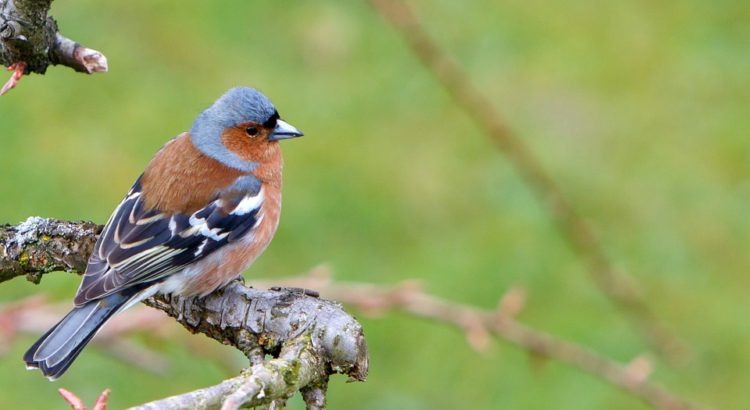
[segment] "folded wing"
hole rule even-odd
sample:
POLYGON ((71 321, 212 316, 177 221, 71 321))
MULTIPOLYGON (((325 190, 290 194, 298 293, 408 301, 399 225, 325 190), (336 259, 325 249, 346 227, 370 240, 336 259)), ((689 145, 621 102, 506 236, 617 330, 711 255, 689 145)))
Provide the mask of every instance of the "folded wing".
POLYGON ((224 246, 252 234, 261 217, 260 210, 263 200, 262 190, 246 195, 220 195, 206 206, 191 214, 169 213, 154 209, 145 209, 139 178, 113 214, 100 235, 75 299, 76 305, 80 306, 90 301, 99 299, 130 287, 145 287, 163 280, 170 275, 178 272, 186 266, 203 258, 224 246))

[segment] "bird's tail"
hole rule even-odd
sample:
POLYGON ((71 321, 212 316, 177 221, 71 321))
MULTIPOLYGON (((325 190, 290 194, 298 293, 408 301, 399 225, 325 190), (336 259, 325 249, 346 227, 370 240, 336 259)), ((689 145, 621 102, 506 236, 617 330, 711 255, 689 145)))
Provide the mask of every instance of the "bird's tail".
POLYGON ((29 348, 23 358, 29 368, 39 368, 45 376, 52 380, 58 379, 68 368, 87 344, 106 321, 116 313, 132 299, 133 294, 116 293, 101 299, 89 302, 72 310, 58 323, 29 348))

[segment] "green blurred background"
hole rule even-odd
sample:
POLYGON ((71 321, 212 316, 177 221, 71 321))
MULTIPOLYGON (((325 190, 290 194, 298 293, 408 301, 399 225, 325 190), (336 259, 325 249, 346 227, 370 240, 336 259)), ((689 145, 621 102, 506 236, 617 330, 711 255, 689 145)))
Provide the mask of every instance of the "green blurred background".
MULTIPOLYGON (((0 99, 0 222, 16 223, 32 215, 103 222, 154 153, 169 138, 188 128, 195 116, 226 89, 240 84, 258 87, 274 101, 284 118, 305 132, 305 138, 285 143, 284 211, 279 232, 265 255, 246 273, 247 279, 292 276, 324 262, 332 266, 336 279, 389 284, 410 278, 423 280, 429 292, 459 302, 492 309, 509 285, 522 285, 530 296, 519 320, 626 362, 649 349, 592 283, 582 263, 505 158, 453 103, 381 18, 364 2, 179 1, 56 1, 52 11, 65 35, 106 53, 111 72, 88 77, 63 67, 51 67, 46 75, 24 77, 19 87, 0 99)), ((654 379, 683 396, 724 409, 750 408, 750 327, 748 317, 750 219, 746 211, 750 198, 750 2, 701 0, 649 2, 419 1, 410 2, 440 44, 461 61, 475 82, 560 183, 578 210, 592 225, 615 263, 633 276, 658 316, 690 347, 690 354, 675 365, 656 359, 654 379)), ((371 372, 367 383, 346 384, 341 376, 333 378, 328 401, 332 409, 640 409, 642 402, 589 375, 556 362, 542 362, 505 343, 494 343, 484 354, 471 350, 460 330, 398 314, 375 319, 362 318, 371 354, 371 372)), ((33 338, 15 340, 0 362, 0 408, 65 408, 55 389, 65 386, 90 403, 103 387, 112 387, 112 410, 213 384, 237 371, 245 362, 234 352, 235 367, 227 370, 208 358, 195 358, 185 346, 193 336, 177 331, 173 341, 156 346, 172 363, 167 374, 155 375, 123 363, 95 347, 87 349, 64 378, 54 384, 22 367, 21 355, 33 338)), ((19 279, 0 285, 0 303, 42 292, 65 301, 73 296, 79 280, 71 275, 48 275, 39 287, 19 279)))

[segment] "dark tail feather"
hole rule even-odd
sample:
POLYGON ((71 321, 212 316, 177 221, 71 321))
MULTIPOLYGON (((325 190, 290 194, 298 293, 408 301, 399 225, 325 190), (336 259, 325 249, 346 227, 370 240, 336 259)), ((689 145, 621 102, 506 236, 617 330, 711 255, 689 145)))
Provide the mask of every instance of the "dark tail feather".
POLYGON ((132 295, 117 293, 75 308, 28 349, 24 356, 24 360, 29 368, 39 368, 45 376, 52 380, 58 379, 68 368, 104 323, 131 299, 132 295))

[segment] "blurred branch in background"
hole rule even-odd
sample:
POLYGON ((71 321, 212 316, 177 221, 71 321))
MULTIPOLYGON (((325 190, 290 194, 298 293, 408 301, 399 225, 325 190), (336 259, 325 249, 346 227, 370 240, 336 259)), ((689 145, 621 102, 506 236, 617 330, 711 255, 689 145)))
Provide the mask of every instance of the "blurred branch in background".
POLYGON ((84 47, 72 40, 60 34, 55 20, 47 15, 53 0, 0 0, 0 62, 14 73, 0 90, 0 96, 15 87, 22 75, 33 72, 44 74, 48 66, 61 64, 83 73, 107 72, 108 67, 106 57, 98 51, 84 47))
MULTIPOLYGON (((136 409, 189 408, 201 403, 216 407, 223 402, 226 409, 245 404, 269 403, 270 399, 279 398, 283 401, 297 390, 301 391, 309 409, 325 408, 325 391, 329 373, 335 370, 357 380, 363 380, 367 370, 366 349, 359 324, 333 303, 305 295, 303 291, 263 291, 247 288, 236 282, 225 289, 200 300, 170 300, 162 297, 149 299, 146 303, 166 312, 192 332, 201 332, 221 342, 232 344, 248 356, 252 366, 240 375, 214 386, 140 406, 136 409), (277 359, 263 360, 266 353, 281 349, 277 359), (272 311, 294 323, 290 324, 271 315, 272 311)), ((486 348, 492 336, 509 342, 533 354, 561 361, 606 381, 657 408, 673 410, 703 408, 671 393, 648 380, 652 366, 646 358, 639 357, 624 365, 577 345, 519 323, 515 317, 523 307, 525 296, 520 289, 511 289, 501 299, 497 311, 486 311, 475 307, 453 303, 427 294, 413 281, 390 287, 369 284, 332 282, 327 269, 319 268, 302 277, 252 282, 257 286, 279 285, 318 290, 327 297, 353 306, 367 314, 381 314, 389 310, 399 310, 415 316, 453 325, 465 331, 470 345, 478 350, 486 348)), ((23 276, 25 270, 40 271, 69 266, 56 261, 66 259, 60 236, 51 235, 59 225, 65 227, 68 237, 76 224, 31 217, 18 227, 0 227, 0 266, 16 266, 13 276, 23 276), (13 265, 25 253, 23 265, 13 265)), ((0 311, 0 328, 8 341, 13 337, 8 334, 21 329, 42 332, 48 323, 32 324, 49 313, 36 314, 34 310, 49 311, 40 298, 32 298, 4 306, 0 311)), ((133 325, 134 317, 123 316, 115 319, 103 332, 105 346, 122 335, 141 329, 133 325)), ((84 243, 93 242, 97 232, 90 223, 77 223, 87 234, 77 236, 84 243)), ((138 316, 150 328, 160 328, 158 321, 168 319, 149 315, 145 318, 138 316)), ((139 315, 146 314, 135 310, 122 315, 139 315)), ((91 247, 78 246, 80 252, 91 247)))
POLYGON ((519 323, 515 318, 523 307, 525 295, 521 289, 511 288, 501 298, 496 311, 489 311, 448 301, 425 293, 417 282, 406 281, 394 286, 384 286, 362 283, 333 282, 327 269, 319 267, 306 276, 283 279, 274 279, 267 282, 254 280, 253 284, 260 287, 274 284, 315 289, 324 296, 352 306, 369 315, 382 315, 391 309, 455 326, 464 331, 469 345, 478 350, 485 350, 492 336, 539 356, 557 360, 577 368, 620 388, 656 408, 670 410, 704 409, 704 407, 681 398, 649 381, 652 365, 646 358, 638 356, 630 364, 621 364, 584 347, 519 323))
MULTIPOLYGON (((186 299, 157 296, 146 299, 144 303, 165 312, 192 333, 202 333, 224 344, 234 346, 248 357, 251 366, 240 375, 217 386, 148 404, 145 408, 152 409, 171 408, 188 400, 198 400, 181 408, 215 407, 224 402, 229 410, 244 405, 261 405, 276 401, 282 403, 299 389, 312 408, 321 408, 323 389, 332 373, 347 374, 351 380, 365 381, 368 370, 368 354, 361 325, 337 304, 300 289, 265 291, 249 288, 236 281, 228 286, 205 297, 186 299), (266 361, 266 354, 275 357, 266 361), (309 394, 317 390, 321 394, 309 394)), ((30 281, 38 282, 42 276, 34 274, 67 269, 81 274, 86 266, 79 261, 87 260, 100 229, 90 222, 68 222, 32 217, 18 226, 0 225, 0 282, 19 276, 26 276, 30 281)), ((22 304, 11 309, 18 314, 23 308, 22 304)))
POLYGON ((579 256, 586 260, 591 278, 607 297, 615 303, 646 338, 650 345, 668 358, 673 359, 683 354, 686 348, 671 332, 664 328, 635 287, 633 278, 616 268, 607 255, 602 245, 584 219, 579 216, 564 193, 525 144, 522 138, 515 134, 502 119, 501 115, 493 109, 491 101, 476 88, 458 62, 437 45, 406 3, 400 0, 370 0, 373 6, 399 33, 428 71, 432 73, 460 108, 484 131, 509 159, 529 187, 537 196, 542 204, 557 223, 564 237, 579 256))

